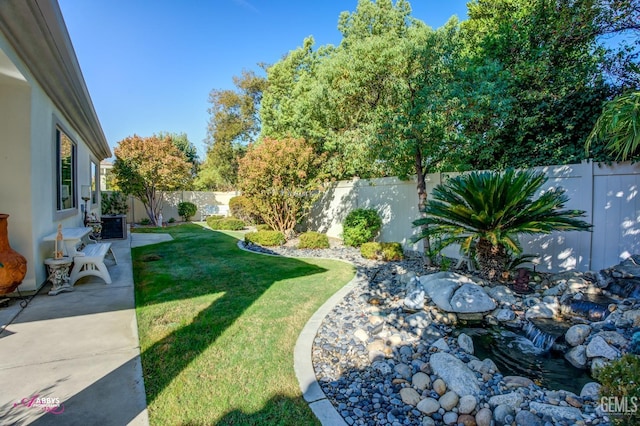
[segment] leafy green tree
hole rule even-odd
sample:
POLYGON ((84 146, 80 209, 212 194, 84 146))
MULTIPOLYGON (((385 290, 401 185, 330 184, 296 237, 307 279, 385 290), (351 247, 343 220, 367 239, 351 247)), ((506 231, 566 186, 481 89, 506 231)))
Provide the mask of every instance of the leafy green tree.
POLYGON ((114 149, 115 159, 113 170, 118 186, 122 192, 128 195, 133 195, 141 200, 151 222, 157 225, 157 218, 162 210, 164 192, 187 188, 191 181, 191 163, 187 162, 182 152, 172 143, 170 138, 160 139, 154 136, 145 138, 133 135, 118 142, 118 146, 114 149))
POLYGON ((266 138, 260 144, 252 145, 245 156, 240 160, 239 177, 239 188, 250 201, 254 209, 271 228, 282 232, 286 235, 291 235, 296 224, 307 215, 312 204, 320 194, 321 183, 320 166, 323 160, 322 156, 317 156, 311 146, 301 139, 287 139, 277 140, 266 138))
POLYGON ((246 145, 254 141, 260 130, 260 123, 259 110, 263 92, 266 86, 266 79, 250 71, 243 71, 241 76, 233 78, 236 90, 212 90, 209 97, 210 106, 209 111, 210 115, 206 141, 208 146, 207 155, 196 181, 196 188, 203 189, 230 190, 237 186, 237 179, 238 159, 244 154, 246 145))
POLYGON ((536 194, 547 179, 542 172, 507 170, 503 172, 473 172, 450 179, 433 190, 431 199, 424 210, 425 217, 414 221, 414 226, 428 226, 417 238, 437 237, 441 240, 438 250, 455 243, 460 244, 462 251, 470 254, 475 253, 481 275, 490 280, 499 276, 504 271, 511 254, 519 254, 523 251, 518 240, 518 234, 530 234, 549 233, 553 231, 589 230, 591 225, 579 219, 585 212, 577 210, 563 210, 568 198, 562 189, 546 191, 536 198, 536 194))
POLYGON ((586 142, 585 148, 588 152, 591 144, 597 141, 606 143, 605 148, 614 155, 616 160, 620 159, 624 161, 637 158, 640 153, 640 92, 631 92, 620 96, 606 103, 604 108, 586 142))

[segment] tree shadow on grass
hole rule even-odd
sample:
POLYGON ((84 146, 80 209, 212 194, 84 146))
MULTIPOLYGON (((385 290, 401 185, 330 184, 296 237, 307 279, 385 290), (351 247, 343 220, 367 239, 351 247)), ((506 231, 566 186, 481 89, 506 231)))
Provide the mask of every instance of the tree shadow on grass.
POLYGON ((306 422, 302 422, 303 416, 302 406, 306 409, 307 404, 302 397, 293 398, 282 395, 275 395, 266 403, 262 409, 256 412, 249 413, 236 409, 229 412, 215 424, 216 426, 237 425, 243 425, 260 426, 264 425, 277 426, 296 426, 319 425, 321 424, 315 417, 312 421, 306 422), (282 412, 288 412, 290 415, 285 419, 282 418, 282 412), (299 415, 296 415, 295 411, 299 411, 299 415), (293 409, 294 413, 290 413, 293 409))
MULTIPOLYGON (((173 234, 174 241, 132 249, 138 323, 148 321, 146 310, 160 309, 176 301, 197 301, 193 318, 184 324, 170 324, 177 327, 148 347, 142 342, 142 360, 147 398, 148 403, 152 403, 165 388, 209 347, 278 281, 324 273, 326 269, 295 259, 263 256, 238 250, 236 238, 226 234, 207 230, 196 225, 186 225, 161 231, 173 234)), ((150 324, 172 320, 160 313, 150 324)), ((276 300, 271 303, 289 303, 286 301, 276 300)), ((179 304, 173 303, 173 309, 179 309, 179 304)))

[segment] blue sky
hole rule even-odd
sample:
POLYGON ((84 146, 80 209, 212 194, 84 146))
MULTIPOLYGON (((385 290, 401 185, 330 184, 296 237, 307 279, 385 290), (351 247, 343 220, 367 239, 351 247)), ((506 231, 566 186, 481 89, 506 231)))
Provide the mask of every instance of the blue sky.
MULTIPOLYGON (((357 0, 327 0, 321 2, 306 0, 58 0, 88 88, 107 139, 113 149, 121 139, 134 134, 148 136, 160 132, 184 132, 197 148, 201 159, 205 156, 204 140, 208 118, 208 95, 212 89, 234 89, 232 77, 240 75, 243 69, 259 71, 258 63, 274 64, 285 54, 301 45, 305 37, 312 35, 318 45, 339 44, 341 37, 336 25, 341 11, 355 11, 357 0)), ((413 16, 436 28, 441 26, 453 15, 466 19, 466 0, 412 0, 413 16)))

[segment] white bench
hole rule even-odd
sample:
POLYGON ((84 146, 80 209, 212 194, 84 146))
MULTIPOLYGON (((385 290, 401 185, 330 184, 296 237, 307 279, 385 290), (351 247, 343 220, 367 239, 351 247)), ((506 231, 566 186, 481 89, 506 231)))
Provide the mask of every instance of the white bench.
POLYGON ((109 272, 104 262, 106 254, 109 254, 117 265, 117 261, 111 247, 111 243, 95 243, 93 244, 88 244, 80 251, 76 251, 73 255, 73 266, 70 275, 70 284, 74 285, 77 280, 86 276, 96 276, 103 279, 107 285, 112 282, 109 272))

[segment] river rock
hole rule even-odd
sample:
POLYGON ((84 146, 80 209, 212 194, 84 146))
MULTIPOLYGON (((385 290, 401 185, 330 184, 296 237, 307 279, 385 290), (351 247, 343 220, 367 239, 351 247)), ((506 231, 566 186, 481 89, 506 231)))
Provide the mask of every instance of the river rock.
POLYGON ((544 319, 550 319, 555 317, 558 313, 559 306, 555 303, 540 302, 534 305, 528 309, 525 313, 525 319, 529 320, 537 318, 544 319))
POLYGON ((431 323, 431 317, 428 313, 424 312, 417 312, 417 313, 410 315, 405 318, 405 322, 409 324, 412 327, 420 328, 424 328, 428 327, 431 323))
POLYGON ((632 309, 634 310, 629 310, 624 312, 622 317, 626 320, 631 322, 633 326, 640 326, 640 309, 632 309))
POLYGON ((597 336, 602 337, 605 341, 607 343, 621 349, 627 347, 628 343, 627 339, 619 333, 615 331, 600 331, 593 337, 597 336))
POLYGON ((460 414, 457 419, 458 425, 469 426, 477 426, 477 425, 475 417, 469 414, 460 414))
POLYGON ((425 416, 424 416, 422 420, 422 426, 436 426, 435 419, 434 421, 431 417, 425 416))
POLYGON ((488 288, 486 291, 489 296, 496 301, 501 304, 508 305, 515 305, 518 300, 515 295, 513 291, 509 288, 503 285, 499 285, 494 287, 488 288))
POLYGON ((460 313, 472 313, 487 312, 496 308, 496 304, 487 294, 482 287, 476 284, 467 283, 462 285, 459 289, 456 290, 451 299, 450 303, 453 312, 460 313))
POLYGON ((517 426, 543 426, 544 422, 536 415, 526 410, 522 410, 516 414, 515 419, 517 426))
POLYGON ((425 291, 421 289, 417 289, 409 293, 408 293, 403 302, 405 308, 409 310, 416 311, 423 309, 425 300, 425 291))
POLYGON ((419 372, 415 374, 414 374, 412 378, 412 386, 417 389, 421 391, 426 389, 430 386, 431 382, 429 375, 423 372, 419 372))
POLYGON ((426 281, 421 281, 425 290, 432 301, 438 308, 446 312, 451 312, 453 311, 450 300, 455 291, 459 287, 460 283, 456 280, 450 279, 436 279, 425 282, 426 281))
POLYGON ((572 348, 564 355, 565 359, 571 363, 574 367, 582 369, 586 368, 587 363, 586 348, 583 344, 572 348))
POLYGON ((589 398, 595 401, 599 399, 599 395, 602 385, 596 382, 590 382, 585 384, 582 389, 580 393, 580 398, 589 398))
POLYGON ((355 331, 354 336, 359 340, 364 343, 365 343, 368 341, 369 337, 368 333, 364 330, 360 328, 355 331))
POLYGON ((394 371, 397 375, 406 380, 410 379, 412 375, 412 369, 409 365, 402 363, 401 363, 394 366, 394 371))
POLYGON ((596 357, 598 358, 592 358, 591 361, 591 365, 590 369, 592 377, 593 376, 595 376, 597 371, 598 370, 604 367, 609 364, 610 361, 608 359, 600 357, 596 357))
POLYGON ((402 388, 400 391, 400 395, 403 403, 409 405, 413 406, 417 406, 421 399, 420 395, 415 389, 411 388, 402 388))
POLYGON ((438 378, 433 383, 433 390, 440 396, 446 393, 447 387, 445 383, 442 379, 438 378))
POLYGON ((449 346, 444 338, 439 338, 441 339, 436 340, 431 346, 440 350, 441 351, 445 352, 449 352, 450 351, 450 347, 449 346))
POLYGON ((571 420, 575 421, 579 420, 583 420, 581 411, 579 409, 572 407, 566 407, 540 403, 533 401, 530 404, 530 409, 534 410, 538 413, 543 415, 547 415, 551 417, 557 421, 566 420, 571 420))
POLYGON ((510 424, 510 422, 506 421, 507 417, 511 415, 511 417, 515 415, 515 411, 514 407, 505 404, 501 404, 496 407, 493 412, 493 417, 497 425, 501 425, 510 424))
POLYGON ((491 426, 492 421, 493 417, 492 411, 488 408, 484 408, 480 409, 476 414, 475 418, 477 426, 491 426))
POLYGON ((512 389, 510 388, 528 387, 534 384, 532 380, 526 377, 520 376, 503 376, 503 380, 507 388, 512 389))
POLYGON ((468 414, 472 413, 475 409, 477 405, 477 400, 475 396, 471 395, 466 395, 460 398, 459 403, 458 412, 461 414, 468 414))
POLYGON ((454 391, 449 391, 440 397, 439 402, 442 408, 443 408, 447 411, 451 410, 458 405, 459 397, 454 391))
POLYGON ((578 324, 574 325, 568 329, 565 335, 565 340, 569 345, 573 346, 577 346, 582 344, 590 333, 591 331, 591 326, 584 324, 578 324))
POLYGON ((466 352, 470 354, 474 354, 474 347, 473 340, 467 334, 463 333, 461 333, 458 337, 457 341, 460 348, 466 352))
POLYGON ((442 352, 438 352, 431 355, 430 360, 430 364, 434 374, 438 375, 446 384, 448 388, 456 392, 459 396, 470 395, 478 395, 480 391, 475 374, 459 359, 447 353, 442 352))
POLYGON ((510 309, 498 309, 493 312, 493 316, 495 317, 497 321, 502 322, 506 322, 513 321, 515 318, 515 313, 510 309))
POLYGON ((443 417, 443 421, 445 425, 456 425, 458 422, 458 414, 453 412, 446 412, 443 417))
POLYGON ((515 391, 507 394, 495 395, 488 399, 489 405, 494 407, 502 405, 506 405, 514 408, 519 407, 523 401, 523 397, 519 392, 515 392, 515 391))
POLYGON ((586 354, 588 358, 602 357, 611 360, 616 359, 619 355, 618 351, 614 348, 609 345, 601 336, 596 336, 588 343, 586 350, 586 354))
POLYGON ((436 412, 440 407, 440 405, 438 401, 432 398, 426 398, 422 400, 417 404, 417 409, 421 411, 423 413, 429 415, 436 412))

